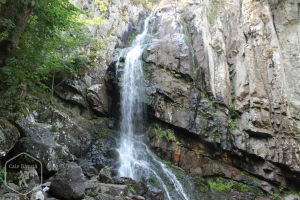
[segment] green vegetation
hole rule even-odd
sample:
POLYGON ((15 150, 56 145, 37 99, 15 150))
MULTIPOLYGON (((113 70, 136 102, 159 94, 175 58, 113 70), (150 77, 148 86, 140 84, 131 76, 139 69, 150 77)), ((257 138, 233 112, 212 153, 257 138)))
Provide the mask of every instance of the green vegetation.
POLYGON ((231 129, 232 130, 237 128, 237 124, 236 120, 232 119, 229 119, 228 121, 228 125, 229 129, 231 129))
MULTIPOLYGON (((55 85, 62 82, 68 77, 76 76, 82 74, 86 70, 90 63, 99 58, 107 42, 94 38, 87 33, 87 25, 96 24, 103 24, 103 20, 99 18, 91 19, 87 17, 82 21, 84 13, 77 8, 67 0, 41 0, 35 1, 32 11, 28 10, 29 15, 22 21, 25 27, 22 31, 18 19, 22 18, 22 10, 27 9, 28 0, 22 1, 8 1, 1 6, 9 9, 13 8, 10 15, 1 13, 0 18, 1 25, 0 29, 4 30, 0 35, 0 41, 1 45, 7 43, 14 43, 17 47, 11 46, 8 49, 14 48, 5 58, 1 57, 0 70, 0 90, 5 92, 4 96, 9 97, 14 104, 20 100, 24 104, 25 97, 29 92, 30 94, 45 92, 52 93, 55 85), (83 48, 88 48, 92 51, 84 52, 83 48)), ((105 10, 105 6, 102 4, 101 10, 105 10)), ((99 4, 104 1, 98 0, 99 4)), ((21 107, 26 105, 17 105, 21 107)))
POLYGON ((129 35, 128 40, 128 44, 131 45, 136 37, 137 36, 137 32, 134 31, 129 35))
POLYGON ((1 165, 0 168, 0 186, 2 186, 4 182, 5 176, 5 170, 1 165))
POLYGON ((52 131, 50 132, 58 132, 59 131, 59 127, 55 126, 57 125, 52 125, 50 130, 52 131))
POLYGON ((96 197, 99 192, 97 189, 87 189, 85 192, 87 196, 94 197, 96 197))
POLYGON ((173 130, 169 129, 162 129, 161 127, 157 126, 156 126, 154 130, 155 137, 158 138, 163 138, 169 141, 170 143, 170 141, 174 141, 175 143, 176 139, 176 138, 173 130))
POLYGON ((232 190, 238 191, 241 192, 249 192, 253 193, 257 196, 261 196, 264 194, 258 187, 252 186, 239 182, 233 180, 229 180, 219 177, 217 178, 212 178, 208 179, 208 184, 211 189, 220 192, 228 192, 232 190))
POLYGON ((207 15, 209 24, 213 25, 212 24, 214 23, 216 16, 217 12, 215 8, 209 8, 208 11, 208 17, 207 15))
POLYGON ((205 92, 203 91, 201 91, 200 94, 199 94, 201 99, 207 98, 207 96, 205 92))
POLYGON ((214 179, 210 179, 209 178, 208 183, 211 189, 215 190, 219 192, 228 192, 233 189, 234 185, 235 187, 235 182, 231 180, 229 181, 226 180, 221 178, 218 178, 214 179))
POLYGON ((129 191, 134 194, 136 194, 136 188, 134 186, 130 185, 129 187, 129 191))
POLYGON ((101 139, 106 137, 110 134, 109 133, 113 132, 109 129, 107 128, 101 128, 98 132, 98 133, 92 135, 92 138, 95 140, 101 139))
POLYGON ((234 119, 235 118, 237 118, 239 114, 237 110, 236 109, 234 104, 232 104, 231 106, 230 104, 229 111, 229 116, 234 119))
POLYGON ((274 200, 283 200, 284 198, 285 197, 289 195, 296 195, 300 196, 300 191, 288 190, 282 187, 279 187, 278 189, 272 196, 274 200))
POLYGON ((171 161, 164 161, 165 165, 166 164, 175 170, 180 173, 185 173, 185 170, 178 166, 173 164, 171 161))
POLYGON ((134 5, 139 5, 139 4, 143 5, 143 7, 147 9, 151 9, 153 5, 153 4, 151 0, 131 0, 134 5))
POLYGON ((231 105, 230 106, 228 110, 229 117, 228 124, 229 129, 233 130, 236 129, 237 129, 237 122, 236 118, 239 116, 239 112, 236 109, 234 103, 231 105))
POLYGON ((155 177, 151 177, 149 180, 149 184, 153 187, 158 188, 160 188, 160 183, 155 177))
POLYGON ((216 19, 217 13, 218 8, 220 4, 224 3, 223 0, 211 0, 210 3, 208 10, 207 17, 208 21, 210 25, 213 25, 216 19))
POLYGON ((171 70, 171 72, 172 76, 173 76, 178 79, 182 77, 181 76, 177 71, 173 70, 171 70))

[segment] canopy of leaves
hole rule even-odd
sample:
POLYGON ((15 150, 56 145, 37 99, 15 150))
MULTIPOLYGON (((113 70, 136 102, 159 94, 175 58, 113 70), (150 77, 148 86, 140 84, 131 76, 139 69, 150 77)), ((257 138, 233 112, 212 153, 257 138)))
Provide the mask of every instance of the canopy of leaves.
MULTIPOLYGON (((92 43, 96 46, 101 46, 101 41, 95 41, 89 34, 84 23, 79 18, 83 13, 67 0, 35 0, 34 8, 27 22, 25 31, 22 34, 16 50, 6 59, 5 66, 0 69, 1 90, 9 91, 10 95, 15 93, 25 85, 29 89, 47 89, 49 85, 47 82, 52 76, 61 77, 70 76, 77 73, 89 62, 89 55, 83 54, 82 49, 92 43)), ((19 17, 17 11, 10 19, 2 18, 0 22, 5 23, 5 31, 0 34, 0 41, 6 39, 15 29, 15 18, 19 17)), ((18 6, 24 5, 29 0, 19 0, 18 6)))

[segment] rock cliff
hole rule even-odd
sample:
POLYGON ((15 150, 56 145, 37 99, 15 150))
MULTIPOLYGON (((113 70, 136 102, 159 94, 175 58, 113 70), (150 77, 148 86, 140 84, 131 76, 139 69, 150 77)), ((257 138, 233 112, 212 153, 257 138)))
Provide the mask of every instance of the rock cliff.
MULTIPOLYGON (((199 173, 210 175, 219 173, 218 169, 214 168, 216 172, 207 173, 208 167, 199 161, 191 166, 184 166, 185 160, 190 159, 189 154, 201 160, 195 145, 212 144, 221 151, 220 157, 228 157, 226 161, 222 160, 219 164, 223 169, 223 164, 233 166, 237 171, 244 170, 267 181, 285 186, 299 182, 300 178, 299 137, 300 130, 299 115, 299 91, 298 87, 299 65, 299 7, 299 2, 291 1, 255 1, 251 0, 237 1, 226 0, 204 1, 178 1, 173 3, 162 1, 157 7, 156 16, 152 23, 152 38, 143 55, 147 98, 148 112, 154 117, 154 121, 162 122, 173 128, 183 140, 189 141, 184 145, 164 149, 158 141, 154 142, 154 146, 162 151, 173 151, 182 157, 170 156, 180 165, 192 171, 198 167, 202 168, 199 173), (194 146, 190 144, 189 137, 194 138, 194 146), (190 153, 181 153, 186 151, 190 153)), ((227 177, 240 179, 234 174, 230 173, 226 170, 221 170, 227 177)), ((203 148, 209 152, 213 163, 217 160, 209 148, 203 148)), ((265 190, 272 190, 270 185, 265 190)))
MULTIPOLYGON (((153 2, 154 17, 150 23, 151 36, 142 56, 144 65, 145 93, 144 101, 148 116, 146 124, 151 146, 162 159, 168 160, 188 173, 198 189, 203 191, 207 186, 203 185, 203 178, 220 177, 237 182, 239 187, 248 185, 254 188, 259 188, 266 194, 276 194, 280 187, 299 190, 300 178, 300 70, 300 0, 180 0, 174 1, 162 0, 153 2)), ((58 104, 52 107, 42 106, 30 110, 30 114, 26 117, 4 112, 0 114, 0 157, 2 162, 21 152, 26 152, 42 161, 45 179, 53 183, 50 195, 62 199, 71 194, 75 195, 74 199, 118 199, 122 198, 139 199, 163 199, 162 191, 152 191, 142 182, 135 182, 129 179, 116 179, 114 170, 117 166, 116 143, 119 116, 120 79, 124 65, 126 51, 136 33, 140 32, 145 18, 151 11, 146 9, 136 0, 107 0, 106 22, 100 26, 92 25, 88 28, 93 36, 106 40, 105 57, 97 57, 91 62, 88 70, 82 74, 61 83, 55 88, 58 104), (69 191, 62 191, 60 185, 66 187, 69 191), (78 181, 70 184, 68 179, 78 181)), ((96 17, 102 15, 95 0, 75 0, 78 7, 96 17)), ((241 188, 241 192, 228 197, 228 199, 256 199, 251 189, 250 195, 241 188)), ((85 47, 83 51, 92 51, 91 47, 85 47)), ((204 199, 220 198, 213 195, 204 199)), ((7 193, 1 187, 0 192, 7 193)))

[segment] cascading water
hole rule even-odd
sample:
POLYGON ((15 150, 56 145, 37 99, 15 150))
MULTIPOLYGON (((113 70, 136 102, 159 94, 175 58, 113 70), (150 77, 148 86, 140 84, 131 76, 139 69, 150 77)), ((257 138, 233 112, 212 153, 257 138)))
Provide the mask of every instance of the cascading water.
POLYGON ((143 63, 141 59, 144 48, 147 45, 149 24, 154 14, 152 14, 145 20, 143 32, 136 37, 126 56, 124 70, 121 81, 121 136, 120 145, 118 149, 120 159, 119 176, 124 177, 130 177, 136 180, 144 179, 146 181, 154 178, 158 182, 165 193, 165 197, 170 200, 173 199, 171 195, 175 195, 177 199, 181 199, 188 200, 189 198, 185 192, 182 185, 170 168, 165 164, 155 155, 154 155, 143 141, 143 135, 137 133, 141 130, 137 128, 143 123, 143 91, 144 93, 143 84, 144 81, 143 76, 143 63))
POLYGON ((122 116, 121 123, 121 144, 118 150, 120 157, 120 165, 119 172, 120 176, 130 177, 135 179, 136 177, 134 168, 137 158, 137 153, 136 155, 133 139, 134 133, 136 132, 136 128, 135 124, 141 121, 143 113, 142 102, 141 95, 143 91, 143 73, 141 57, 143 50, 144 42, 147 35, 150 17, 148 17, 145 22, 144 29, 142 33, 136 37, 131 48, 126 56, 124 72, 122 78, 121 103, 121 112, 122 116))

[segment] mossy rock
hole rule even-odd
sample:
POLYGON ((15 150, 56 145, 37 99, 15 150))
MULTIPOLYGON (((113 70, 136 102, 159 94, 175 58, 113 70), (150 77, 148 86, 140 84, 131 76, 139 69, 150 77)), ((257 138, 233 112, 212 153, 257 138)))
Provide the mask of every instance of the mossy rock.
POLYGON ((20 136, 20 134, 17 128, 10 123, 10 122, 3 118, 0 118, 0 157, 3 156, 5 156, 10 149, 14 146, 20 136))

